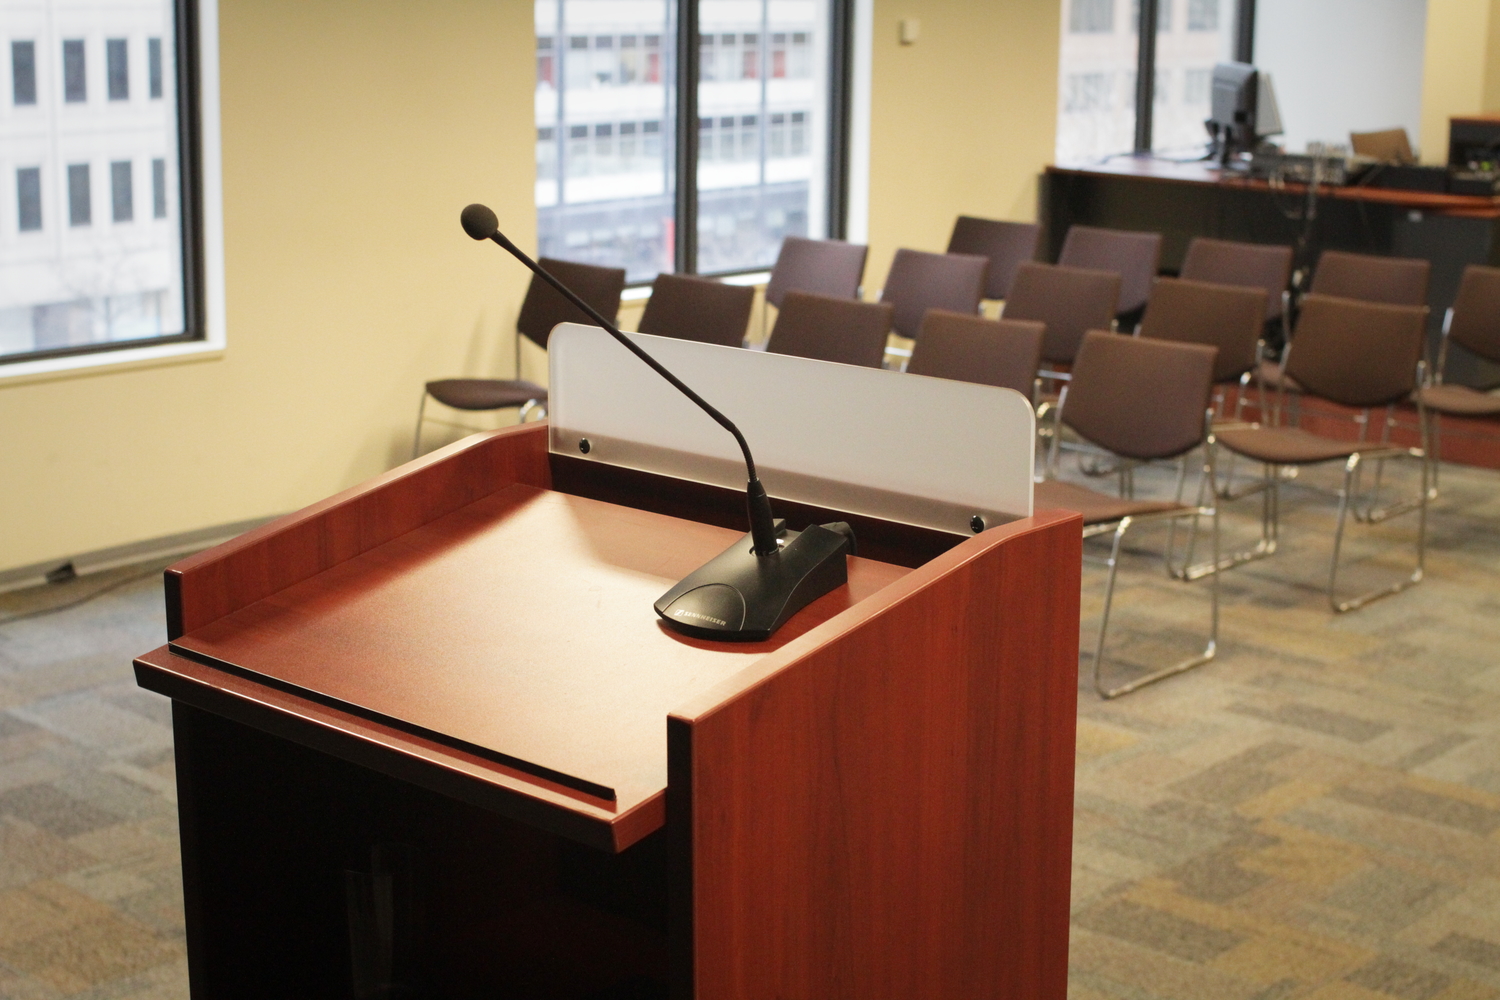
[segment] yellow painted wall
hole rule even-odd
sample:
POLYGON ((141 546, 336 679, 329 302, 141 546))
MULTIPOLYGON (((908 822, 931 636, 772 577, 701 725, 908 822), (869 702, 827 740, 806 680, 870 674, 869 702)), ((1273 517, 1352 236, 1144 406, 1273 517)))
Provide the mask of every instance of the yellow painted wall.
MULTIPOLYGON (((0 570, 292 510, 404 461, 422 381, 452 375, 509 375, 515 314, 527 280, 520 267, 463 236, 456 217, 467 200, 487 200, 522 247, 534 246, 532 6, 487 0, 220 0, 228 350, 217 360, 0 387, 0 570)), ((941 250, 957 213, 1016 219, 1034 218, 1037 175, 1053 154, 1056 105, 1059 0, 1011 0, 994 5, 947 0, 875 0, 874 11, 869 287, 879 287, 896 247, 941 250), (913 16, 922 22, 917 44, 899 46, 896 23, 913 16)), ((528 353, 528 376, 540 376, 540 351, 528 353)))
POLYGON ((1500 0, 1427 0, 1427 28, 1425 42, 1420 148, 1423 163, 1446 164, 1449 117, 1483 112, 1500 113, 1500 0))
POLYGON ((531 4, 485 0, 220 0, 223 161, 228 347, 219 360, 0 387, 0 570, 294 509, 382 471, 405 458, 422 381, 461 374, 507 374, 512 363, 510 334, 527 276, 496 247, 472 243, 457 224, 467 201, 488 200, 519 245, 534 246, 531 4))
POLYGON ((1054 158, 1060 17, 1060 0, 1007 0, 982 4, 967 0, 875 0, 873 24, 869 237, 871 250, 866 272, 866 288, 880 288, 896 248, 943 251, 957 214, 1023 221, 1035 219, 1038 174, 1054 158), (916 44, 900 45, 897 25, 905 18, 917 18, 920 28, 916 44))

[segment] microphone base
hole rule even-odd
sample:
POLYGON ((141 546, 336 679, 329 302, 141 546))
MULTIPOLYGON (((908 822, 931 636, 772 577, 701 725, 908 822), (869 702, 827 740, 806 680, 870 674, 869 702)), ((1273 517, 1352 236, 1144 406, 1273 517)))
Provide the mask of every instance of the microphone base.
POLYGON ((720 641, 754 642, 766 640, 793 615, 814 600, 847 582, 847 559, 851 541, 845 534, 814 524, 801 532, 785 531, 782 522, 778 521, 780 547, 769 556, 755 555, 749 534, 674 586, 655 603, 654 608, 671 629, 696 638, 720 641))

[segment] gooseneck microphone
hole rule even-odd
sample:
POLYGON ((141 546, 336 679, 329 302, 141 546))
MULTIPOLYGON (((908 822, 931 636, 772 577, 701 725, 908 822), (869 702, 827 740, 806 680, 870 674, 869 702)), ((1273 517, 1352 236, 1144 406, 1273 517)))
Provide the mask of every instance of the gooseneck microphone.
POLYGON ((492 240, 504 248, 571 302, 585 312, 608 333, 681 392, 733 435, 742 452, 747 469, 747 512, 756 555, 767 555, 777 549, 774 521, 767 494, 759 480, 749 445, 736 425, 632 341, 623 335, 618 328, 516 246, 500 231, 496 214, 487 206, 475 203, 466 207, 461 214, 461 223, 466 233, 475 240, 492 240))
POLYGON ((500 231, 497 215, 483 204, 470 204, 460 213, 464 231, 475 240, 493 240, 590 317, 608 334, 692 401, 733 436, 743 455, 747 473, 746 500, 750 546, 737 543, 677 584, 654 604, 663 621, 682 632, 702 638, 737 641, 760 641, 768 638, 786 619, 813 600, 847 581, 846 553, 853 553, 854 537, 848 524, 812 525, 800 532, 788 531, 782 521, 774 519, 766 491, 760 481, 748 443, 736 425, 620 331, 616 326, 519 248, 500 231))

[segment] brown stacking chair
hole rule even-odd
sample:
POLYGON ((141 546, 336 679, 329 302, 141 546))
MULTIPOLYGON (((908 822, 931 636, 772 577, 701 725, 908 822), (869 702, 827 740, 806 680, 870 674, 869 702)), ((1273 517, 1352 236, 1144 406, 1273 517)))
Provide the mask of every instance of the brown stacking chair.
POLYGON ((785 295, 767 346, 769 352, 838 363, 879 368, 883 360, 893 311, 890 305, 789 290, 785 295))
POLYGON ((1351 148, 1356 155, 1369 156, 1383 163, 1414 164, 1416 160, 1410 144, 1408 133, 1404 127, 1350 134, 1351 148))
POLYGON ((1161 255, 1162 237, 1159 233, 1130 231, 1075 225, 1069 228, 1057 263, 1066 266, 1115 272, 1121 276, 1120 297, 1116 307, 1116 315, 1127 318, 1139 313, 1148 298, 1152 281, 1157 275, 1161 255))
POLYGON ((1333 250, 1328 250, 1321 255, 1309 289, 1310 293, 1348 298, 1371 302, 1418 306, 1426 304, 1432 262, 1424 259, 1388 257, 1333 250))
MULTIPOLYGON (((426 401, 429 396, 452 408, 469 411, 487 411, 520 407, 522 420, 535 408, 545 412, 548 391, 538 384, 521 379, 521 337, 526 338, 545 350, 552 330, 559 324, 568 322, 594 325, 594 320, 540 278, 533 275, 518 317, 515 362, 516 377, 510 380, 463 378, 429 382, 424 386, 414 435, 412 457, 419 455, 426 401)), ((611 319, 617 315, 625 281, 625 270, 542 257, 538 263, 602 315, 611 319)))
POLYGON ((687 275, 662 273, 655 279, 639 325, 638 332, 739 348, 743 345, 754 301, 754 287, 733 285, 710 279, 687 275))
POLYGON ((867 246, 834 240, 818 240, 788 235, 784 240, 765 289, 765 300, 780 309, 785 295, 792 290, 849 299, 857 298, 867 255, 867 246))
MULTIPOLYGON (((1261 287, 1244 287, 1170 278, 1158 278, 1154 284, 1139 329, 1139 335, 1146 338, 1205 344, 1219 348, 1213 380, 1218 387, 1239 386, 1242 394, 1259 359, 1259 345, 1264 322, 1266 293, 1261 287)), ((1222 414, 1222 392, 1216 402, 1216 411, 1222 414)))
POLYGON ((1022 263, 1035 260, 1041 228, 1038 224, 993 220, 960 215, 956 220, 946 251, 950 254, 986 255, 990 261, 984 294, 985 299, 1004 300, 1008 294, 1017 270, 1022 263))
POLYGON ((1263 289, 1266 293, 1265 322, 1269 324, 1279 320, 1285 325, 1288 305, 1288 291, 1293 261, 1292 247, 1267 244, 1258 244, 1198 237, 1190 242, 1178 276, 1190 280, 1263 289))
MULTIPOLYGON (((1387 257, 1327 249, 1320 257, 1310 285, 1309 294, 1336 296, 1368 302, 1410 306, 1425 306, 1427 299, 1431 262, 1423 259, 1387 257)), ((1302 392, 1294 379, 1283 378, 1282 364, 1266 360, 1260 367, 1260 376, 1264 385, 1274 388, 1281 394, 1302 392)))
POLYGON ((1003 318, 1043 322, 1046 328, 1042 351, 1042 362, 1049 367, 1041 371, 1043 378, 1066 379, 1065 368, 1070 365, 1085 333, 1091 329, 1108 330, 1113 322, 1121 281, 1117 273, 1025 262, 1020 267, 1002 313, 1003 318))
MULTIPOLYGON (((1417 395, 1418 414, 1423 433, 1423 447, 1405 449, 1377 441, 1332 439, 1289 426, 1258 426, 1223 429, 1218 435, 1220 443, 1232 452, 1262 464, 1264 475, 1261 541, 1254 549, 1227 557, 1221 568, 1268 556, 1276 550, 1279 527, 1279 468, 1342 460, 1345 469, 1330 567, 1328 598, 1335 612, 1351 611, 1375 599, 1403 590, 1423 579, 1428 464, 1425 443, 1425 408, 1417 395), (1388 587, 1340 600, 1336 594, 1340 552, 1347 514, 1355 507, 1359 472, 1363 461, 1413 457, 1421 462, 1421 490, 1412 506, 1419 511, 1416 567, 1407 577, 1388 587)), ((1426 307, 1363 302, 1311 293, 1305 298, 1286 360, 1286 373, 1309 394, 1356 410, 1390 406, 1411 397, 1416 390, 1425 337, 1426 307)))
MULTIPOLYGON (((977 315, 985 286, 989 260, 985 256, 961 254, 940 254, 898 248, 880 296, 880 301, 894 306, 892 328, 897 335, 914 340, 919 337, 922 320, 929 308, 977 315)), ((909 350, 891 348, 889 354, 909 358, 909 350)))
POLYGON ((1416 398, 1430 416, 1430 439, 1433 495, 1436 491, 1441 443, 1441 416, 1476 418, 1500 418, 1500 398, 1466 386, 1445 384, 1444 380, 1451 343, 1457 343, 1461 348, 1492 362, 1500 363, 1500 268, 1469 264, 1464 271, 1457 297, 1445 316, 1437 363, 1431 384, 1419 388, 1416 398))
POLYGON ((934 309, 927 312, 907 370, 909 373, 978 383, 1014 389, 1029 398, 1033 397, 1045 328, 1042 323, 1016 320, 998 320, 934 309))
POLYGON ((1142 462, 1178 458, 1203 445, 1205 488, 1198 504, 1114 497, 1077 485, 1051 480, 1036 484, 1034 506, 1067 508, 1083 513, 1085 538, 1113 531, 1103 609, 1093 657, 1094 687, 1102 698, 1112 698, 1213 660, 1216 652, 1218 624, 1218 573, 1212 574, 1209 640, 1202 653, 1113 688, 1105 687, 1100 675, 1121 543, 1130 526, 1140 522, 1209 516, 1216 563, 1219 531, 1217 505, 1205 506, 1201 499, 1213 497, 1214 447, 1207 419, 1216 348, 1120 336, 1097 331, 1086 334, 1060 405, 1063 421, 1085 440, 1124 459, 1142 462))

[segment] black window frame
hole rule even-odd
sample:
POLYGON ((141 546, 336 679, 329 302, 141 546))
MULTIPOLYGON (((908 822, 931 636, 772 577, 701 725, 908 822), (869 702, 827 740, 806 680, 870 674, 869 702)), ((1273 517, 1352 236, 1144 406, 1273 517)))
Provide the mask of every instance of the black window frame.
MULTIPOLYGON (((1136 77, 1134 154, 1147 155, 1153 152, 1153 114, 1155 102, 1156 60, 1156 30, 1147 26, 1159 24, 1161 6, 1172 0, 1140 0, 1135 28, 1138 42, 1136 77)), ((1234 59, 1244 63, 1253 63, 1254 18, 1256 0, 1221 0, 1221 5, 1234 4, 1234 59)), ((1223 18, 1225 12, 1222 6, 1218 15, 1223 18)))
POLYGON ((182 269, 183 329, 182 333, 30 351, 0 356, 0 377, 8 365, 66 357, 114 353, 119 351, 208 340, 206 290, 201 99, 202 62, 200 49, 201 31, 198 0, 173 0, 172 13, 175 97, 177 102, 177 139, 178 223, 182 269))

